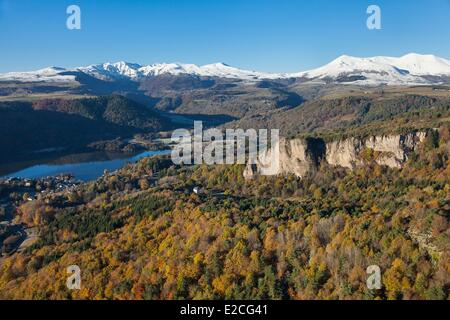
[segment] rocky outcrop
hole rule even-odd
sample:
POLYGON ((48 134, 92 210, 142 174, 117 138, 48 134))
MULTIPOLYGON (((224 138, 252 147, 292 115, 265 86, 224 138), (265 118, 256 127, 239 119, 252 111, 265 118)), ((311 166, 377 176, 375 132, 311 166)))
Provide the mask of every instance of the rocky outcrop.
POLYGON ((414 151, 418 144, 419 144, 426 138, 426 132, 413 132, 405 135, 395 135, 375 136, 365 139, 351 138, 341 141, 335 141, 327 144, 326 159, 327 163, 331 165, 340 166, 352 169, 355 167, 364 163, 363 155, 361 153, 365 150, 373 150, 373 160, 379 164, 394 168, 400 168, 407 160, 410 153, 414 151))
POLYGON ((439 260, 442 256, 444 250, 435 245, 433 237, 431 233, 432 232, 421 232, 417 230, 416 230, 412 227, 410 227, 407 232, 408 232, 409 236, 417 243, 418 243, 419 247, 428 252, 429 255, 433 258, 432 262, 439 260))
POLYGON ((316 139, 311 138, 307 139, 294 139, 290 140, 284 139, 280 139, 280 143, 278 144, 279 152, 277 156, 273 152, 273 148, 259 156, 257 163, 257 172, 262 175, 269 175, 288 174, 292 173, 300 177, 302 177, 316 168, 322 160, 325 154, 325 142, 321 139, 316 139))
POLYGON ((243 176, 247 179, 253 178, 256 173, 264 175, 294 174, 299 177, 303 177, 316 169, 323 161, 332 166, 339 166, 351 169, 362 165, 369 160, 393 168, 399 168, 407 161, 408 157, 426 137, 426 132, 412 132, 407 134, 387 135, 374 136, 367 138, 352 138, 326 143, 321 138, 295 139, 289 140, 281 138, 279 144, 274 147, 278 147, 279 153, 276 158, 273 148, 259 155, 255 165, 248 165, 243 176))
POLYGON ((353 168, 357 159, 358 153, 361 148, 361 141, 355 138, 352 138, 341 141, 336 141, 326 144, 326 160, 328 164, 336 166, 340 166, 348 168, 353 168))

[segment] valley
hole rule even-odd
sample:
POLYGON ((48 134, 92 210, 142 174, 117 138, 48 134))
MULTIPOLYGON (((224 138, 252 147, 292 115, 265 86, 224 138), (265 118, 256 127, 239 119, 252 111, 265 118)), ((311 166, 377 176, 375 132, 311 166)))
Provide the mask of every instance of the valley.
MULTIPOLYGON (((243 70, 225 65, 156 64, 147 66, 120 62, 71 69, 49 68, 35 72, 0 74, 0 223, 0 242, 4 255, 0 260, 0 299, 419 299, 448 299, 450 266, 449 214, 450 210, 450 93, 448 59, 413 54, 398 58, 358 58, 343 56, 319 69, 301 73, 275 74, 243 70), (267 176, 261 163, 254 165, 175 165, 168 154, 172 131, 179 128, 192 129, 193 120, 202 120, 205 128, 232 129, 280 129, 280 170, 267 176), (70 291, 65 285, 68 265, 77 265, 83 270, 83 289, 70 291), (376 264, 383 271, 383 289, 371 290, 365 286, 367 266, 376 264)), ((258 159, 269 158, 270 149, 258 159)))

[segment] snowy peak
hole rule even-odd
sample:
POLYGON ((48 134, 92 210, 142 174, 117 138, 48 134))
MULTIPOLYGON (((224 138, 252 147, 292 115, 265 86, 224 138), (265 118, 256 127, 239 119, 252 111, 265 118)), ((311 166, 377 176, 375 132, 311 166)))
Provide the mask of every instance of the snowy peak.
POLYGON ((268 79, 272 78, 272 79, 281 77, 279 75, 254 71, 239 69, 228 65, 224 63, 216 63, 212 64, 208 64, 198 68, 197 75, 215 77, 234 78, 251 80, 254 79, 268 79))
POLYGON ((106 63, 97 65, 93 65, 86 67, 78 68, 77 70, 101 79, 108 80, 122 77, 127 78, 132 78, 137 76, 137 70, 140 66, 137 64, 129 63, 122 61, 114 63, 106 63))
POLYGON ((390 68, 407 70, 410 74, 417 75, 433 75, 442 74, 446 75, 450 74, 450 61, 433 55, 423 55, 412 53, 398 58, 381 56, 366 58, 361 58, 344 55, 336 59, 326 66, 331 66, 340 67, 344 70, 352 69, 357 70, 370 70, 374 69, 385 70, 389 70, 390 68))
POLYGON ((0 81, 7 81, 30 82, 71 82, 75 81, 75 76, 62 74, 67 70, 59 67, 48 67, 40 70, 28 72, 13 72, 2 74, 0 74, 0 81))
POLYGON ((448 60, 431 55, 421 55, 412 53, 398 58, 378 56, 379 57, 361 58, 344 55, 339 57, 323 67, 308 71, 294 74, 295 77, 338 80, 344 80, 340 82, 352 82, 358 84, 426 84, 430 82, 425 76, 442 77, 450 77, 450 61, 448 60))
POLYGON ((186 74, 209 77, 217 77, 243 79, 252 80, 250 79, 276 78, 279 76, 273 74, 244 70, 232 67, 224 63, 217 63, 200 66, 192 64, 170 63, 160 63, 144 66, 136 64, 123 62, 108 63, 97 65, 93 65, 86 68, 78 68, 78 70, 93 76, 104 79, 112 79, 120 77, 127 78, 134 80, 146 77, 158 76, 163 74, 176 75, 186 74))
POLYGON ((396 66, 409 71, 411 74, 418 75, 450 75, 450 60, 448 60, 431 55, 422 55, 411 53, 399 58, 384 58, 386 59, 396 66))

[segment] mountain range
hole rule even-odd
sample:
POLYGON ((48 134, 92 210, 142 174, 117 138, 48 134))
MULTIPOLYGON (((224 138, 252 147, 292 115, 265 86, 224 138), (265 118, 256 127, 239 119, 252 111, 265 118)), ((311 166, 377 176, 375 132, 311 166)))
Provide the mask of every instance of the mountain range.
POLYGON ((424 85, 445 83, 450 81, 450 60, 431 55, 423 55, 412 53, 397 58, 381 56, 366 58, 361 58, 344 55, 321 67, 307 71, 292 73, 271 73, 246 70, 233 67, 223 63, 218 63, 199 66, 193 64, 171 63, 162 63, 147 65, 126 62, 106 63, 70 69, 52 67, 30 72, 13 72, 0 74, 0 82, 44 82, 53 83, 76 82, 78 77, 86 75, 103 81, 139 81, 163 75, 177 76, 182 75, 189 75, 198 77, 235 79, 254 82, 264 80, 295 79, 302 82, 323 84, 332 83, 375 86, 380 85, 424 85))

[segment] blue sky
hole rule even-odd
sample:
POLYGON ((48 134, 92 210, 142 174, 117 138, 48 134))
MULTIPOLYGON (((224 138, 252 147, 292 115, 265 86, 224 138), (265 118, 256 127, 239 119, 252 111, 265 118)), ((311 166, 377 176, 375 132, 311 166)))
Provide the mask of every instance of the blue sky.
POLYGON ((398 56, 411 52, 433 54, 450 59, 450 0, 313 0, 148 0, 0 0, 0 72, 32 70, 53 65, 65 67, 72 67, 119 60, 148 64, 156 62, 180 62, 200 64, 223 62, 241 68, 275 72, 300 71, 320 66, 343 54, 358 56, 391 55, 398 56), (382 30, 371 31, 366 28, 366 10, 369 4, 378 4, 382 11, 382 30), (80 5, 82 15, 82 30, 68 30, 66 26, 66 8, 72 4, 80 5))

